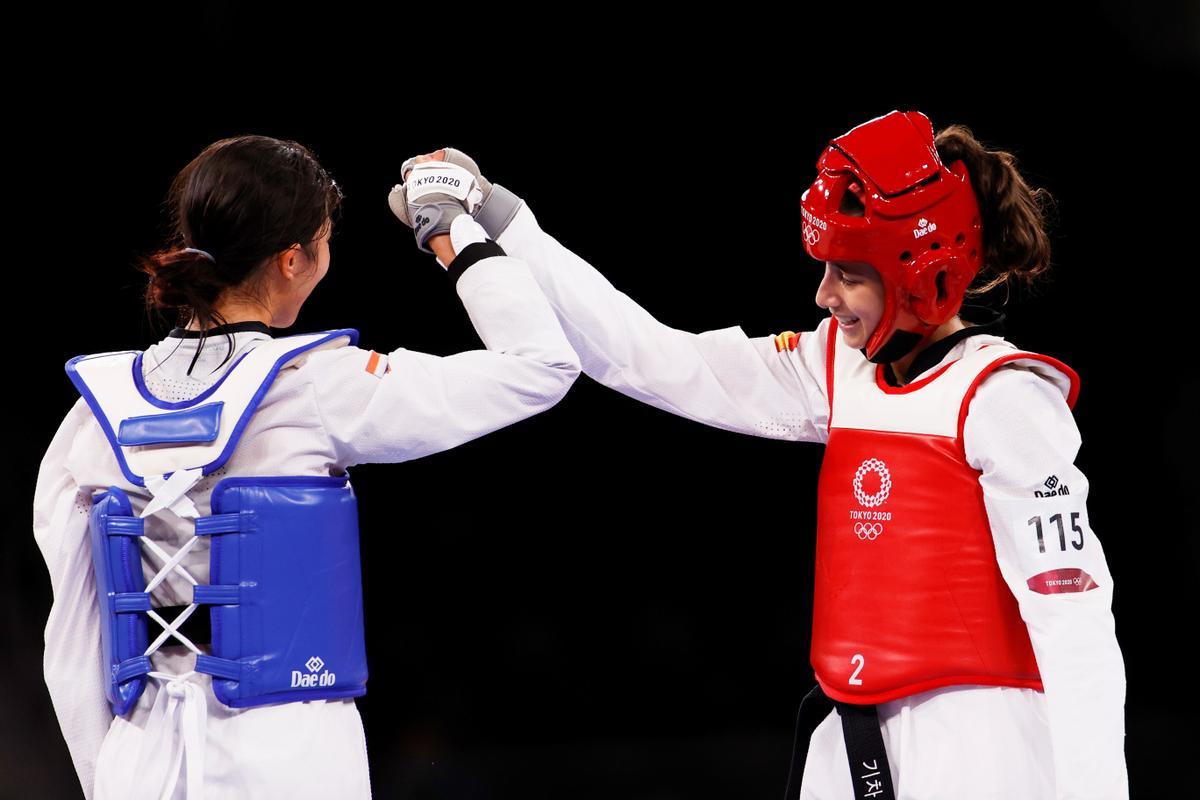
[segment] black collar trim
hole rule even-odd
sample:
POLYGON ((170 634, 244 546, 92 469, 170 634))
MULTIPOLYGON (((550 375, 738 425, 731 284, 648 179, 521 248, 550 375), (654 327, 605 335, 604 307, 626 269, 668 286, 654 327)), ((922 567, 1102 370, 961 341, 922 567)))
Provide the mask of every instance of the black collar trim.
POLYGON ((271 328, 259 320, 247 320, 216 326, 203 331, 177 327, 171 330, 167 337, 187 339, 209 337, 222 334, 249 331, 257 331, 271 336, 271 328))
MULTIPOLYGON (((1004 322, 1006 315, 985 306, 967 304, 963 304, 960 314, 970 325, 935 342, 919 353, 914 359, 908 371, 909 375, 916 377, 921 375, 941 362, 954 346, 970 336, 985 334, 1000 336, 1004 336, 1004 322), (966 319, 968 317, 982 321, 976 323, 966 319)), ((883 371, 885 379, 891 386, 898 386, 890 364, 883 371)))

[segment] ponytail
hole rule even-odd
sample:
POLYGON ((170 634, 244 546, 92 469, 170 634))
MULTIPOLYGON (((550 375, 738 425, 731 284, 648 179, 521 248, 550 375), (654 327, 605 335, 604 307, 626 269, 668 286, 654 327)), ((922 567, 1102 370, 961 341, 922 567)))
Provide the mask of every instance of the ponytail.
POLYGON ((1005 151, 986 149, 967 127, 955 124, 942 130, 935 136, 935 144, 944 165, 961 159, 967 168, 980 208, 983 238, 983 265, 976 279, 977 285, 966 289, 967 297, 977 297, 1002 284, 1030 286, 1051 267, 1051 248, 1047 232, 1046 209, 1054 200, 1045 188, 1032 188, 1017 170, 1015 155, 1005 151))
POLYGON ((214 308, 217 298, 233 284, 209 258, 189 248, 168 247, 141 258, 137 267, 150 277, 144 294, 148 311, 179 310, 177 324, 186 325, 194 315, 202 329, 226 322, 220 313, 214 308))

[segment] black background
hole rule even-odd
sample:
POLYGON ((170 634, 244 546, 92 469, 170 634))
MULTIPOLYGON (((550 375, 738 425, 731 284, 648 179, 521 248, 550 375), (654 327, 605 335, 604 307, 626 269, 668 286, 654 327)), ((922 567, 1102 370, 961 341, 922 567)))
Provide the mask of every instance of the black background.
MULTIPOLYGON (((1191 671, 1181 649, 1193 639, 1197 560, 1194 490, 1195 134, 1185 122, 1200 87, 1198 15, 1180 5, 1102 5, 1083 16, 1050 18, 1038 7, 890 11, 726 8, 653 17, 610 7, 479 18, 459 6, 395 9, 388 16, 216 3, 183 11, 101 12, 31 28, 35 54, 13 66, 9 219, 10 335, 19 357, 4 483, 10 529, 1 543, 0 796, 73 797, 79 788, 41 676, 41 636, 52 593, 27 522, 39 459, 76 395, 61 367, 73 355, 147 346, 164 334, 145 323, 133 255, 159 243, 160 205, 172 176, 212 140, 250 132, 297 140, 310 147, 347 193, 329 273, 290 333, 354 326, 365 349, 407 348, 445 355, 482 346, 447 278, 384 204, 404 158, 451 144, 474 156, 487 176, 525 197, 546 229, 664 322, 692 332, 739 325, 751 336, 814 328, 825 312, 813 304, 819 271, 802 251, 798 202, 825 142, 855 125, 896 108, 920 108, 938 127, 964 122, 987 144, 1014 152, 1027 179, 1054 195, 1054 277, 1036 293, 1015 294, 1005 309, 1010 342, 1066 360, 1083 378, 1075 414, 1084 440, 1077 463, 1090 480, 1089 515, 1116 581, 1114 612, 1128 672, 1127 753, 1134 798, 1179 788, 1191 671)), ((808 687, 815 486, 822 450, 710 429, 627 399, 582 376, 560 406, 489 436, 411 463, 352 467, 362 520, 371 693, 360 701, 378 798, 778 798, 786 777, 795 708, 808 687)))

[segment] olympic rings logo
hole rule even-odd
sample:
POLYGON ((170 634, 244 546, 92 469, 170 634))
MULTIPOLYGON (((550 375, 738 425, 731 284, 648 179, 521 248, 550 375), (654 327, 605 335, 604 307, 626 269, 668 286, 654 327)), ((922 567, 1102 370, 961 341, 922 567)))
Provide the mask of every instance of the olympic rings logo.
POLYGON ((867 540, 874 541, 883 531, 883 526, 879 523, 867 523, 857 522, 854 526, 854 531, 860 540, 867 540))
POLYGON ((853 489, 856 499, 860 505, 870 508, 882 505, 888 498, 892 485, 890 474, 884 462, 878 459, 868 459, 861 464, 857 470, 853 482, 853 489), (880 488, 878 492, 868 495, 862 491, 862 481, 864 476, 872 471, 880 475, 880 488))
POLYGON ((804 239, 807 245, 811 247, 816 245, 820 239, 820 231, 807 223, 804 223, 802 227, 802 231, 804 239))

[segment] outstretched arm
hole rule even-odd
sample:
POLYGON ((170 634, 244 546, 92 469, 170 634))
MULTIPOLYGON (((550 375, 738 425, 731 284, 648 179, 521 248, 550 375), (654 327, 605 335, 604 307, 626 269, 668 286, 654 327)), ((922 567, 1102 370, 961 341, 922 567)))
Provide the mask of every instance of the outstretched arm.
POLYGON ((696 334, 667 326, 610 283, 598 270, 543 231, 526 202, 496 240, 510 254, 527 263, 559 320, 587 376, 626 395, 666 411, 719 428, 767 438, 817 442, 825 441, 828 412, 824 372, 827 319, 815 331, 802 333, 796 349, 777 348, 775 336, 748 337, 738 325, 696 334))

